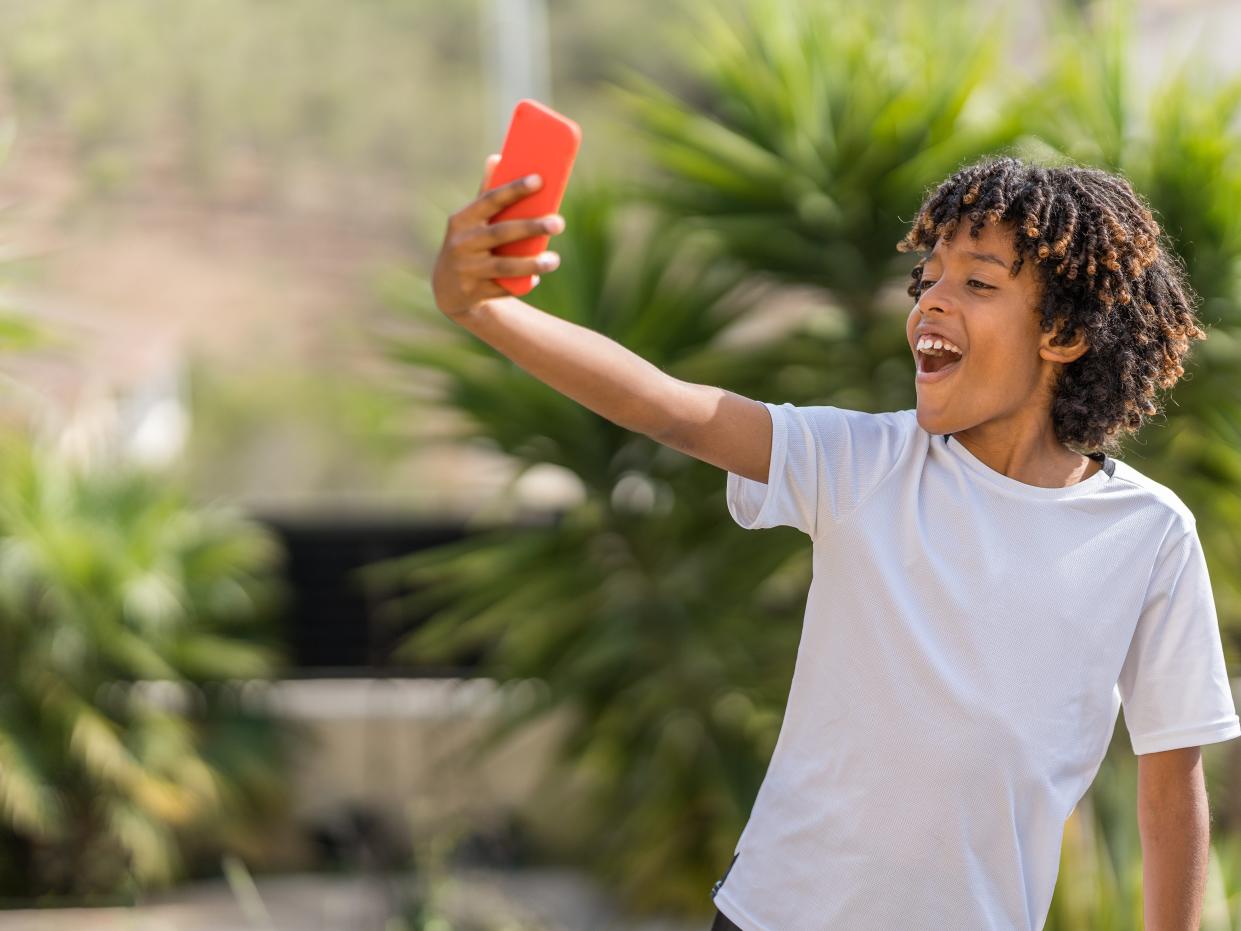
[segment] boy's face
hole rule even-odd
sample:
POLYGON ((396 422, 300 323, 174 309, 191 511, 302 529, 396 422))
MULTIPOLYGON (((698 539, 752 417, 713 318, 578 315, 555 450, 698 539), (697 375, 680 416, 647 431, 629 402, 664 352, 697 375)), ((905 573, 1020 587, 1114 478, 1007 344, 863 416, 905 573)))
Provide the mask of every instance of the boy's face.
POLYGON ((1058 362, 1072 361, 1073 353, 1047 345, 1052 336, 1039 328, 1040 271, 1027 258, 1016 278, 1009 275, 1017 255, 1011 243, 1011 227, 986 223, 975 240, 968 235, 968 222, 963 220, 949 243, 939 239, 923 267, 920 296, 907 320, 907 336, 916 361, 917 422, 932 435, 961 432, 990 421, 1006 420, 1019 429, 1028 422, 1038 424, 1047 421, 1058 362), (958 362, 954 354, 928 358, 917 351, 921 331, 939 332, 963 352, 958 362), (937 365, 945 371, 929 373, 937 365))

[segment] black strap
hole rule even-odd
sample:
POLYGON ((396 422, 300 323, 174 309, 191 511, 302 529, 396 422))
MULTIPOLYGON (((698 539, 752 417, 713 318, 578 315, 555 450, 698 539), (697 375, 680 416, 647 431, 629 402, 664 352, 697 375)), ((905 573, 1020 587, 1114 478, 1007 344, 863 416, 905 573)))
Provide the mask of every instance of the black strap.
POLYGON ((735 852, 730 863, 718 881, 713 886, 710 892, 711 899, 714 899, 717 893, 722 886, 738 857, 739 852, 735 852))
POLYGON ((1086 454, 1092 459, 1102 464, 1102 468, 1107 473, 1109 477, 1113 477, 1115 469, 1115 460, 1100 452, 1086 454))

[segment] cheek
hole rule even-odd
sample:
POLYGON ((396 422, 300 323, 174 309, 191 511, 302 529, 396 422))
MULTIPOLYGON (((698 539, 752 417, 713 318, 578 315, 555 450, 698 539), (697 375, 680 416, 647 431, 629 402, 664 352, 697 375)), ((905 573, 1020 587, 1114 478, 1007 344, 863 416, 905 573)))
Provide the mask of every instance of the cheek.
POLYGON ((987 381, 1011 383, 1017 382, 1026 383, 1039 370, 1040 364, 1037 342, 1027 342, 996 334, 985 339, 976 339, 971 342, 971 350, 975 369, 986 372, 987 381))
POLYGON ((906 320, 906 335, 911 341, 922 319, 922 316, 918 305, 916 303, 906 320))

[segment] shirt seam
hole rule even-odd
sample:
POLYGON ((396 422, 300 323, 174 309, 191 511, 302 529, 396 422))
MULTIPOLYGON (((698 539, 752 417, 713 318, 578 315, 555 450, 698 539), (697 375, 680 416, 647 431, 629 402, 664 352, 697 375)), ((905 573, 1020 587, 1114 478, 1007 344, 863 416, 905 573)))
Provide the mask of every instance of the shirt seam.
MULTIPOLYGON (((976 473, 985 485, 996 492, 1026 502, 1072 502, 1080 498, 1104 491, 1113 482, 1117 480, 1114 468, 1112 472, 1101 469, 1107 479, 1089 489, 1081 489, 1082 482, 1060 487, 1042 486, 1028 486, 1032 489, 1042 489, 1064 493, 1055 495, 1043 495, 1036 493, 1027 493, 1024 489, 1014 488, 997 478, 1001 473, 990 476, 976 466, 984 464, 964 460, 960 452, 973 456, 967 450, 947 452, 951 456, 961 458, 963 467, 972 473, 976 473)), ((1095 480, 1097 473, 1084 480, 1088 482, 1095 480)))
POLYGON ((778 496, 782 493, 788 494, 788 487, 779 487, 774 479, 785 485, 783 475, 788 460, 789 444, 789 415, 777 405, 770 402, 763 402, 768 412, 772 427, 772 447, 766 486, 763 503, 755 517, 755 524, 761 524, 760 518, 770 520, 768 512, 776 507, 778 496))
MULTIPOLYGON (((1178 518, 1187 520, 1190 528, 1196 528, 1196 516, 1188 508, 1178 509, 1155 494, 1149 486, 1132 478, 1117 474, 1113 474, 1110 479, 1114 482, 1123 482, 1135 489, 1152 496, 1158 503, 1172 515, 1174 524, 1178 518)), ((1123 460, 1114 460, 1112 460, 1123 465, 1123 460)))
MULTIPOLYGON (((764 400, 763 404, 768 413, 772 429, 771 445, 766 482, 753 484, 763 484, 762 498, 751 520, 744 523, 738 522, 744 529, 760 529, 769 512, 775 507, 778 494, 776 483, 772 481, 782 473, 788 452, 788 423, 783 419, 786 412, 773 409, 778 406, 764 400)), ((744 483, 753 481, 745 476, 730 471, 726 472, 725 494, 725 506, 731 511, 729 488, 734 475, 738 481, 738 498, 743 497, 744 483)))
MULTIPOLYGON (((1150 599, 1152 586, 1167 561, 1180 552, 1182 545, 1194 531, 1194 527, 1192 526, 1185 530, 1172 546, 1156 559, 1150 571, 1139 611, 1139 620, 1146 611, 1150 599)), ((1169 537, 1177 525, 1174 520, 1166 530, 1157 551, 1163 551, 1169 537)), ((1178 579, 1172 579, 1173 585, 1178 579)))

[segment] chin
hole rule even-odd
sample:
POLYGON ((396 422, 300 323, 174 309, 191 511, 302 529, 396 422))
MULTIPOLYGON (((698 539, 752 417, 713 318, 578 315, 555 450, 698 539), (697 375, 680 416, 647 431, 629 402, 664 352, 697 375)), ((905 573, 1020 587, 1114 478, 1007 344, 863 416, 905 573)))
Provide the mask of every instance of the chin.
POLYGON ((951 422, 949 418, 940 413, 930 410, 920 402, 917 407, 917 421, 919 426, 928 433, 934 435, 942 435, 956 432, 960 429, 960 425, 951 422))

